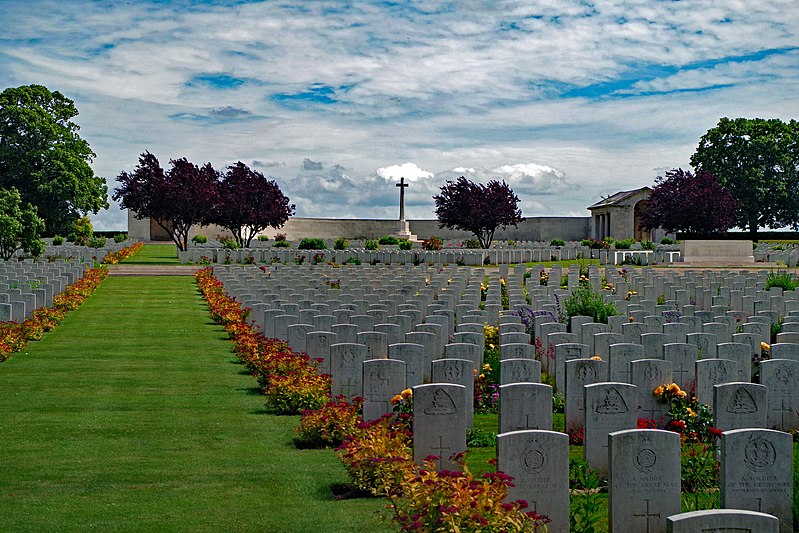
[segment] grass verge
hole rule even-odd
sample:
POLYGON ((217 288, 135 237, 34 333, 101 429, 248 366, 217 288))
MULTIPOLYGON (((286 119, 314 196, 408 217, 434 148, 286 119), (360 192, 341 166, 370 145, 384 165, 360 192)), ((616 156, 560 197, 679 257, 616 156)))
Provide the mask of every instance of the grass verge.
POLYGON ((298 418, 267 415, 253 379, 236 364, 221 328, 212 324, 191 277, 121 277, 107 279, 95 294, 57 328, 0 367, 0 433, 2 440, 0 479, 0 531, 264 531, 277 532, 378 531, 391 529, 377 518, 386 502, 376 499, 334 501, 329 485, 348 481, 343 466, 332 451, 297 451, 290 442, 298 418))

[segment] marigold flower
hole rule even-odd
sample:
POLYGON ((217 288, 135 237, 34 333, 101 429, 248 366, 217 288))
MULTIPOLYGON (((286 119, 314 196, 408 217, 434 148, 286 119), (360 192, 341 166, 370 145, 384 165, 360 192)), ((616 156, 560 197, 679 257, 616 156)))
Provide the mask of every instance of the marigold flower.
POLYGON ((659 386, 654 390, 653 394, 656 396, 659 396, 663 394, 664 390, 664 388, 663 386, 659 386))
POLYGON ((602 360, 601 356, 597 355, 595 355, 590 358, 593 360, 597 360, 602 361, 602 360))
POLYGON ((769 351, 770 350, 770 346, 769 344, 765 342, 761 342, 761 350, 769 351))
POLYGON ((675 394, 681 398, 685 398, 687 395, 686 391, 680 390, 675 394))
POLYGON ((681 391, 679 386, 675 383, 671 383, 668 387, 668 391, 672 393, 678 393, 681 391))
POLYGON ((689 416, 693 418, 698 416, 698 414, 689 407, 687 409, 689 416))
POLYGON ((488 364, 484 364, 482 368, 483 368, 484 371, 491 371, 491 366, 488 364))
POLYGON ((403 399, 404 398, 412 397, 413 394, 412 389, 408 388, 406 388, 400 393, 403 399))
POLYGON ((477 376, 477 369, 473 369, 473 375, 476 376, 477 376))
POLYGON ((392 397, 390 401, 392 404, 396 404, 402 401, 402 396, 400 395, 396 395, 392 397))

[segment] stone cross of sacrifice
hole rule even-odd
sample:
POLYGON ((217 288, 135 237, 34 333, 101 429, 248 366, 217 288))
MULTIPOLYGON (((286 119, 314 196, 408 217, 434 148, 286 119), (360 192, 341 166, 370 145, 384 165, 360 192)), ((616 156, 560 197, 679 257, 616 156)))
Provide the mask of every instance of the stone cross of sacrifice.
POLYGON ((395 186, 400 188, 400 197, 399 218, 400 222, 405 220, 404 205, 404 195, 405 189, 410 185, 407 183, 405 183, 404 177, 401 177, 400 183, 396 184, 395 186))

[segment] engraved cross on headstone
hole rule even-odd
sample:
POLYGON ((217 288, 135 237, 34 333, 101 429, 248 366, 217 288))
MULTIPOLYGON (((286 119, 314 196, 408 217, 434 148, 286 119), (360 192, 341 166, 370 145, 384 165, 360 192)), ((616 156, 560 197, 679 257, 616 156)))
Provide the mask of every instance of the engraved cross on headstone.
POLYGON ((689 369, 684 366, 684 361, 680 360, 679 366, 673 369, 674 380, 682 389, 685 382, 685 375, 690 373, 689 369))
POLYGON ((781 398, 780 407, 774 409, 776 412, 780 413, 780 417, 781 429, 785 430, 787 426, 786 417, 786 413, 790 415, 793 411, 789 404, 789 400, 785 398, 781 398), (788 405, 785 403, 788 402, 788 405))
POLYGON ((355 385, 350 377, 348 377, 347 382, 342 384, 341 386, 341 390, 345 396, 351 396, 353 393, 354 388, 355 390, 355 385))
POLYGON ((434 452, 439 452, 435 454, 439 457, 438 461, 438 468, 441 469, 443 463, 444 457, 441 452, 446 451, 444 450, 448 451, 452 448, 443 446, 443 436, 439 435, 439 442, 437 447, 435 446, 430 449, 434 452))
POLYGON ((517 425, 516 430, 522 430, 533 429, 535 428, 531 428, 531 425, 529 421, 530 414, 526 413, 525 415, 524 413, 524 425, 518 426, 517 425))
POLYGON ((646 509, 644 513, 637 514, 637 513, 632 516, 635 518, 645 518, 647 522, 647 530, 646 528, 647 533, 651 533, 652 529, 651 530, 650 519, 655 518, 659 520, 660 518, 660 513, 656 513, 650 512, 650 500, 645 498, 646 505, 646 509))
POLYGON ((405 220, 404 204, 404 195, 405 189, 410 185, 407 183, 405 183, 404 177, 401 177, 400 183, 396 184, 395 186, 400 188, 400 197, 399 218, 400 222, 405 220))

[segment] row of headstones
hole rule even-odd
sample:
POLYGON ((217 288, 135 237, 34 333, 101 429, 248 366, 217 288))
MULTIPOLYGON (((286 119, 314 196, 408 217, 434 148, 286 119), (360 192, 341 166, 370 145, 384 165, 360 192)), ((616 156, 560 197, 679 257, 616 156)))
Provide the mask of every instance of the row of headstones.
POLYGON ((510 264, 556 260, 569 260, 588 256, 588 249, 583 250, 571 247, 555 247, 471 249, 455 248, 438 251, 420 249, 404 250, 386 248, 374 250, 352 247, 345 250, 299 250, 295 248, 248 248, 234 249, 203 247, 192 247, 187 250, 178 252, 178 257, 181 262, 197 262, 206 259, 216 264, 231 263, 245 263, 249 257, 257 264, 277 262, 290 265, 303 256, 302 264, 313 264, 313 257, 319 254, 319 261, 343 264, 350 260, 357 260, 362 264, 411 265, 420 263, 441 265, 446 264, 459 264, 467 266, 481 266, 485 264, 510 264))
POLYGON ((779 243, 781 244, 760 242, 755 247, 753 254, 755 261, 774 263, 780 262, 784 263, 789 267, 795 267, 799 261, 799 248, 795 244, 791 244, 779 243), (780 249, 776 248, 779 245, 780 249))
MULTIPOLYGON (((793 440, 790 434, 772 430, 745 427, 722 432, 720 449, 721 477, 721 507, 728 510, 725 514, 711 511, 681 515, 680 435, 666 431, 602 427, 599 439, 605 441, 604 454, 609 476, 609 523, 611 532, 716 531, 718 527, 735 527, 742 531, 793 531, 792 505, 793 499, 793 440)), ((513 477, 514 486, 509 489, 508 500, 525 499, 533 510, 550 518, 549 532, 569 532, 568 434, 546 430, 523 429, 499 433, 497 437, 497 469, 513 477)), ((448 458, 466 450, 465 430, 467 422, 463 408, 468 387, 442 383, 432 383, 413 388, 413 408, 414 460, 420 464, 430 455, 436 456, 438 468, 457 469, 458 465, 448 458)), ((625 384, 601 383, 587 388, 585 406, 607 414, 625 415, 635 422, 623 409, 625 384)))
POLYGON ((39 308, 52 306, 54 296, 62 292, 69 285, 73 283, 83 276, 89 264, 75 261, 65 262, 6 262, 0 263, 0 322, 7 321, 21 322, 30 317, 33 311, 39 308))
POLYGON ((97 248, 82 246, 65 242, 60 245, 53 245, 50 239, 45 242, 44 257, 51 257, 56 256, 66 258, 72 258, 76 260, 90 262, 95 258, 99 261, 103 259, 106 255, 112 252, 116 252, 132 244, 129 240, 117 243, 113 238, 106 238, 104 246, 97 248))

